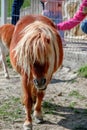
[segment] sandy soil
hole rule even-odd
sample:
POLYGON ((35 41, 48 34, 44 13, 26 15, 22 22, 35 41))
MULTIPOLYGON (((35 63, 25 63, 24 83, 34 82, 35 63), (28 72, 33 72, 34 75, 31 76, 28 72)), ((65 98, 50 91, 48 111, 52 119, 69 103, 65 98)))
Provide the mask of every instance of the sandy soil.
MULTIPOLYGON (((62 68, 60 71, 56 72, 52 79, 51 83, 48 85, 42 106, 43 110, 44 122, 43 124, 35 124, 34 120, 33 122, 33 130, 87 130, 87 79, 76 76, 78 75, 72 71, 69 70, 69 68, 62 68)), ((9 69, 10 79, 8 80, 4 78, 3 72, 4 71, 0 70, 0 130, 23 130, 22 126, 24 121, 25 115, 24 109, 22 105, 21 100, 22 95, 20 78, 18 74, 11 69, 9 69)))

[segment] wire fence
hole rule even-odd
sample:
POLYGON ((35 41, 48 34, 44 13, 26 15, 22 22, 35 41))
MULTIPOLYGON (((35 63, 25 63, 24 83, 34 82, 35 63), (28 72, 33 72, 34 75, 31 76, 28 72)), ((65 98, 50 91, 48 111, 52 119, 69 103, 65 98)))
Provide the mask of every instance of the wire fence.
MULTIPOLYGON (((80 28, 80 24, 78 25, 69 31, 64 31, 64 37, 65 41, 69 44, 72 43, 70 44, 75 43, 85 43, 85 46, 87 46, 86 41, 87 43, 87 35, 83 33, 81 29, 80 28)), ((82 0, 65 0, 63 1, 62 2, 62 17, 63 15, 62 21, 68 20, 69 19, 73 17, 76 12, 79 8, 80 4, 81 4, 82 0)), ((40 0, 25 0, 20 12, 21 12, 20 15, 20 17, 22 17, 29 14, 42 14, 43 8, 41 4, 40 0)), ((13 0, 8 0, 7 3, 7 21, 5 22, 10 23, 11 23, 12 6, 12 4, 13 0)), ((54 9, 57 10, 57 4, 56 2, 54 9)), ((48 6, 48 8, 52 8, 53 10, 53 6, 48 6)), ((0 11, 0 16, 1 14, 1 9, 0 11)), ((69 45, 69 49, 70 47, 72 45, 69 45)), ((61 0, 57 1, 60 2, 61 2, 61 0)), ((1 4, 1 0, 0 0, 0 4, 1 4)), ((80 49, 79 51, 81 51, 80 49)), ((76 45, 77 47, 77 44, 76 45)))

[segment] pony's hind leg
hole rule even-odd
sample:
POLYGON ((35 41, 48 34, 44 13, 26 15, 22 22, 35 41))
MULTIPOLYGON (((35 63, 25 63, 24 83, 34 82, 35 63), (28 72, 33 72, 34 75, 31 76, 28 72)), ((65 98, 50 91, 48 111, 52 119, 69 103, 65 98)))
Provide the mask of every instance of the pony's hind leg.
POLYGON ((5 78, 9 79, 9 76, 6 64, 6 62, 3 58, 2 61, 4 72, 5 78))
POLYGON ((6 63, 6 58, 4 53, 1 48, 0 46, 0 60, 2 64, 4 71, 5 78, 8 78, 9 80, 9 76, 6 63))
POLYGON ((44 96, 44 92, 37 92, 36 102, 34 108, 34 115, 35 121, 38 125, 38 123, 43 123, 43 118, 41 109, 42 101, 44 96))
POLYGON ((32 121, 31 114, 32 106, 31 93, 30 86, 27 84, 27 80, 26 76, 23 76, 22 79, 23 90, 24 94, 24 98, 23 103, 25 107, 26 114, 26 118, 23 126, 24 130, 32 130, 32 121))

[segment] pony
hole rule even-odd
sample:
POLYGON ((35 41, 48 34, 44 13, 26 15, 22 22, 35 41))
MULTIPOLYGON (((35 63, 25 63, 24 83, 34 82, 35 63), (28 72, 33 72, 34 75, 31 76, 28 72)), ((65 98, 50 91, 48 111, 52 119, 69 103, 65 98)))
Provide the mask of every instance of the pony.
POLYGON ((6 59, 6 55, 8 54, 8 50, 5 43, 6 43, 6 38, 9 45, 10 44, 11 38, 9 36, 9 32, 11 35, 14 29, 14 25, 12 25, 12 29, 10 31, 9 24, 6 25, 4 27, 4 25, 0 27, 0 63, 2 66, 4 70, 4 72, 5 78, 9 79, 9 76, 7 68, 6 59), (7 28, 7 29, 6 30, 6 28, 7 28), (2 45, 2 43, 3 43, 3 44, 2 45))
POLYGON ((43 122, 42 105, 43 97, 44 99, 46 89, 52 78, 52 75, 61 67, 63 59, 63 52, 62 41, 60 36, 53 22, 48 18, 44 16, 40 15, 27 15, 20 19, 14 28, 11 24, 7 25, 9 26, 5 25, 4 26, 7 31, 10 27, 11 33, 7 34, 10 36, 6 37, 5 36, 6 41, 5 43, 8 47, 9 48, 10 60, 13 67, 20 75, 21 76, 23 95, 23 103, 25 107, 26 117, 24 124, 23 123, 24 130, 32 130, 32 121, 31 112, 33 107, 33 115, 37 123, 41 123, 43 122), (8 39, 11 39, 10 44, 8 39))

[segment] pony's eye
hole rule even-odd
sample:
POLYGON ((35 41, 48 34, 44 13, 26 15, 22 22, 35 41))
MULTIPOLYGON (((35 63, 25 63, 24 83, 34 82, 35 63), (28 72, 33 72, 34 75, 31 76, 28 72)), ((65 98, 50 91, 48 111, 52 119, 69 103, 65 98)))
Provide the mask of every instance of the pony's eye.
POLYGON ((36 86, 38 86, 38 82, 35 78, 33 81, 36 86))

